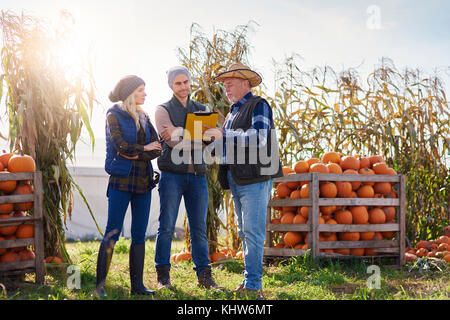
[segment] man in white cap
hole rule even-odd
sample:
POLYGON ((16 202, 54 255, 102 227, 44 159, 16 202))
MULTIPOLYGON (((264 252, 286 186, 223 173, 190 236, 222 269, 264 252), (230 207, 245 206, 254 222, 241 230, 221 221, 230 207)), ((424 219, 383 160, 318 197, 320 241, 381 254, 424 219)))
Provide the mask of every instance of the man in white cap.
MULTIPOLYGON (((282 168, 279 160, 277 142, 274 127, 271 108, 266 100, 251 93, 251 88, 260 84, 262 80, 259 74, 242 64, 234 63, 224 72, 218 75, 214 80, 223 82, 227 96, 232 103, 230 111, 225 120, 222 129, 223 140, 225 144, 224 152, 220 166, 218 179, 223 189, 231 189, 238 225, 238 232, 243 244, 244 260, 245 264, 244 279, 236 291, 240 292, 257 294, 257 298, 262 298, 263 253, 265 234, 265 226, 267 207, 272 187, 272 178, 282 176, 282 168), (266 155, 266 160, 261 157, 266 155)), ((218 129, 209 129, 213 136, 218 129)), ((220 137, 220 133, 216 135, 220 137)))
POLYGON ((191 155, 189 163, 174 161, 174 154, 180 151, 175 148, 182 140, 182 133, 187 113, 207 111, 207 107, 190 99, 190 87, 191 77, 189 71, 184 67, 178 66, 170 69, 167 73, 169 85, 173 92, 173 96, 171 100, 158 106, 155 113, 155 119, 157 130, 163 140, 162 145, 162 152, 157 162, 161 173, 159 184, 160 207, 159 226, 156 241, 155 266, 157 273, 158 288, 173 288, 170 282, 170 255, 172 238, 174 233, 180 203, 183 196, 188 219, 191 243, 191 253, 198 279, 198 285, 207 288, 219 288, 212 278, 210 262, 208 255, 208 242, 206 234, 206 221, 208 202, 208 189, 205 175, 206 171, 206 165, 202 159, 201 163, 192 162, 193 157, 191 155))

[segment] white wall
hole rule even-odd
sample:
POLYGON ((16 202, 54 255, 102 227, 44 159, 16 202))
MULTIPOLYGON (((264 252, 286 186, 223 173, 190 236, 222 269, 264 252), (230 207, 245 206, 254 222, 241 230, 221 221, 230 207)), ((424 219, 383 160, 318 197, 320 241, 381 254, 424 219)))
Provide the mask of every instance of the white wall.
MULTIPOLYGON (((107 200, 106 193, 109 177, 103 168, 85 167, 68 167, 75 181, 80 187, 90 206, 94 216, 101 230, 104 231, 107 223, 107 200)), ((75 240, 79 239, 84 240, 97 238, 98 239, 102 238, 91 216, 87 207, 78 191, 74 189, 74 202, 72 214, 72 219, 67 221, 66 237, 71 240, 75 240)), ((152 198, 148 228, 147 229, 147 236, 155 236, 158 228, 158 221, 160 205, 157 187, 152 190, 152 198)), ((131 226, 131 210, 129 206, 126 214, 123 231, 123 236, 129 239, 131 226)), ((184 201, 182 200, 180 204, 180 208, 178 218, 176 224, 176 229, 183 229, 183 225, 185 213, 184 201)))

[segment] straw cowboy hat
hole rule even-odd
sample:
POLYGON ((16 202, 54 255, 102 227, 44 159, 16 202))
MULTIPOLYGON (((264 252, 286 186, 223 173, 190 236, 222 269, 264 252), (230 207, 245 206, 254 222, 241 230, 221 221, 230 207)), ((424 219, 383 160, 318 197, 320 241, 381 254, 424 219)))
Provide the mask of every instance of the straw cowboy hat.
POLYGON ((229 66, 227 71, 220 74, 214 78, 215 81, 219 81, 223 82, 227 78, 239 78, 244 79, 249 81, 251 87, 254 87, 258 85, 263 81, 260 75, 246 66, 240 63, 234 63, 229 66))

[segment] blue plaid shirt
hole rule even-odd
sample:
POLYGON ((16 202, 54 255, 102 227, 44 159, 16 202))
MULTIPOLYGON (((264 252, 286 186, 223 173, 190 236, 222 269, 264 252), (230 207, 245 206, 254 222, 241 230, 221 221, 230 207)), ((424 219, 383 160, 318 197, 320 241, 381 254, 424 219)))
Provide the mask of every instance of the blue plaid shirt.
POLYGON ((266 145, 267 141, 273 121, 272 114, 272 110, 266 102, 262 101, 255 106, 252 117, 252 124, 250 129, 257 129, 244 131, 240 130, 234 130, 230 129, 232 123, 241 106, 254 95, 250 92, 241 99, 241 100, 230 107, 230 115, 223 127, 223 153, 221 163, 226 165, 226 139, 233 139, 235 144, 239 146, 245 147, 249 146, 249 141, 256 138, 257 146, 261 147, 266 145))

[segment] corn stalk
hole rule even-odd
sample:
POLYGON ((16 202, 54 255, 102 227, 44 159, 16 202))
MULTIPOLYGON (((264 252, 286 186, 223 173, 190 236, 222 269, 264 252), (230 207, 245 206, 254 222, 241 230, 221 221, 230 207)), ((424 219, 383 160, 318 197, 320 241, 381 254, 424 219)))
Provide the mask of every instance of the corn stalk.
POLYGON ((73 203, 73 189, 76 188, 81 195, 96 224, 95 219, 82 191, 74 181, 66 165, 67 161, 73 161, 76 144, 80 137, 83 126, 88 130, 93 148, 94 137, 89 120, 95 103, 94 90, 95 86, 91 67, 88 63, 76 73, 66 72, 71 66, 64 65, 58 53, 63 48, 70 48, 71 16, 65 12, 61 13, 59 25, 52 28, 48 22, 33 16, 2 11, 0 20, 3 36, 3 44, 1 52, 1 65, 3 73, 0 79, 0 88, 5 88, 5 113, 9 120, 9 131, 10 151, 21 151, 35 158, 37 169, 43 172, 44 234, 46 255, 57 255, 69 258, 65 249, 65 228, 67 220, 71 218, 73 203))

